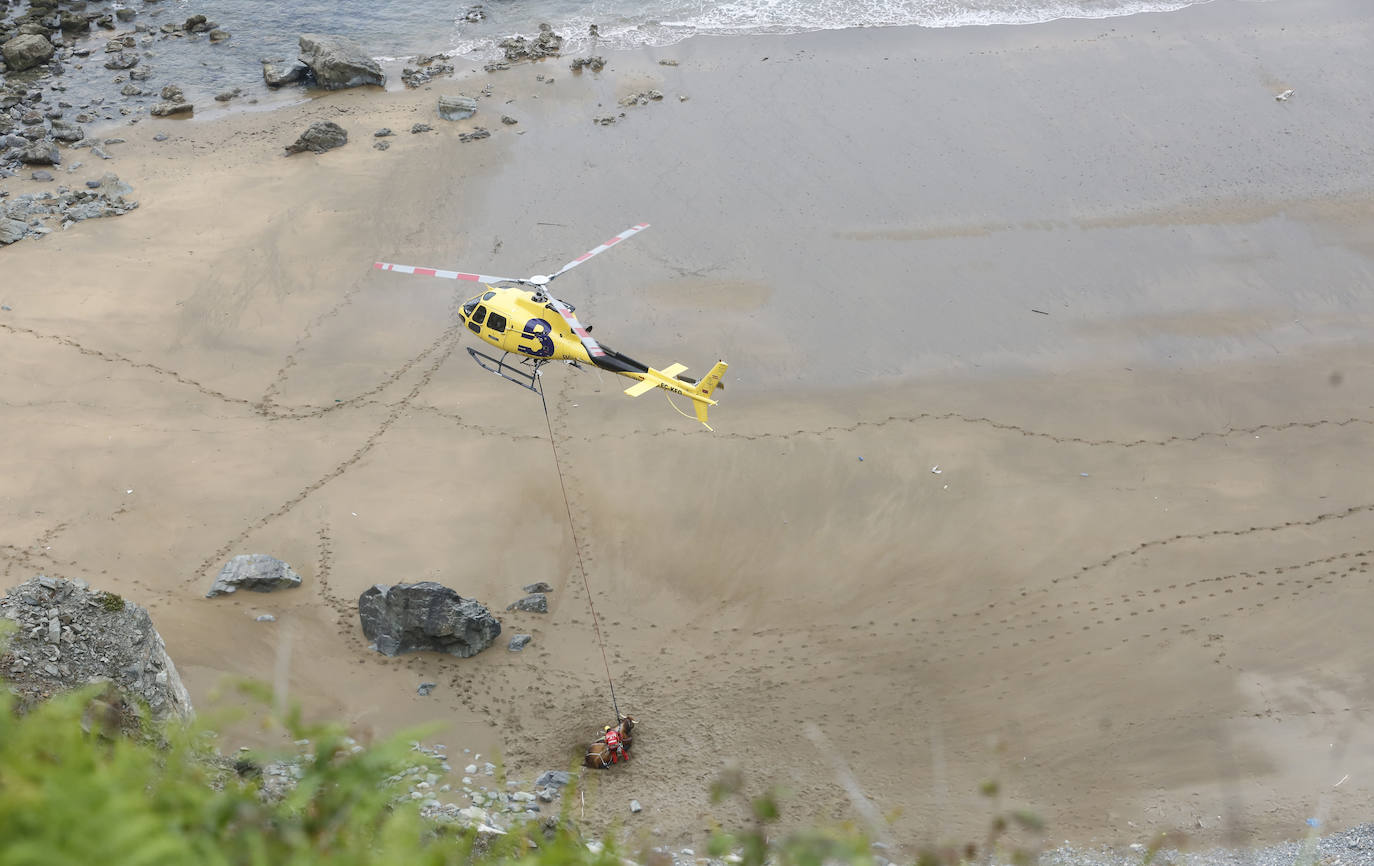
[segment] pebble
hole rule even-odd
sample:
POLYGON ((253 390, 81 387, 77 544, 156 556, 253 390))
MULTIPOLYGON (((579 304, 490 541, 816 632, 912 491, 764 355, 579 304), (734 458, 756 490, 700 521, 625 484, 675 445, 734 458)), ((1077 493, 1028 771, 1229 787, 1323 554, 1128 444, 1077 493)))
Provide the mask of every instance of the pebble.
POLYGON ((630 802, 630 811, 633 813, 638 813, 642 811, 642 807, 637 799, 632 799, 630 802))
POLYGON ((275 622, 276 620, 275 616, 268 614, 263 614, 256 617, 254 621, 261 622, 275 622))

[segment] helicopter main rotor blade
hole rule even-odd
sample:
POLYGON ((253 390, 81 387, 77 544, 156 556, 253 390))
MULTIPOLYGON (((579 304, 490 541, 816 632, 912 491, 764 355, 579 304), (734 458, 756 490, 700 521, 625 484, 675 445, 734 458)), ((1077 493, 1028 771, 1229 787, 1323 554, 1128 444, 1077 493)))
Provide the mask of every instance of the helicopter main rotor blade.
POLYGON ((618 243, 649 227, 649 224, 637 224, 612 238, 568 263, 559 270, 549 276, 549 280, 553 279, 594 256, 609 249, 618 243))
POLYGON ((523 282, 523 279, 461 272, 439 269, 380 262, 374 262, 374 269, 442 278, 486 283, 507 282, 523 282))

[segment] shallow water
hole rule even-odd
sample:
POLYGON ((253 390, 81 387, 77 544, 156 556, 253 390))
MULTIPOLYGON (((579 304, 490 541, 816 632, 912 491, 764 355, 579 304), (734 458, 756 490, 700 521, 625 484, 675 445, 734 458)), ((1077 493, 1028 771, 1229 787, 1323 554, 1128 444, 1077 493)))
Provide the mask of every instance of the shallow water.
POLYGON ((296 57, 299 33, 345 34, 357 40, 389 69, 389 87, 400 87, 399 69, 414 56, 447 52, 477 61, 499 57, 498 40, 511 34, 533 34, 544 21, 567 38, 564 54, 673 44, 696 35, 787 33, 855 27, 913 25, 936 27, 1038 22, 1065 17, 1095 18, 1183 8, 1199 0, 848 0, 637 0, 489 0, 479 3, 426 0, 382 4, 349 0, 279 3, 272 0, 179 0, 159 2, 91 3, 89 11, 112 11, 122 5, 136 9, 137 17, 114 32, 96 28, 73 47, 91 52, 87 58, 71 57, 56 84, 67 102, 81 107, 103 98, 98 108, 108 120, 119 120, 122 105, 134 116, 136 107, 151 107, 163 85, 178 84, 203 114, 220 106, 211 97, 237 87, 241 92, 232 105, 270 104, 301 97, 298 88, 272 94, 262 82, 261 60, 289 62, 296 57), (113 36, 133 33, 136 24, 152 32, 139 35, 140 66, 154 71, 140 86, 148 96, 120 96, 129 74, 104 68, 105 44, 113 36), (157 31, 165 23, 180 23, 192 14, 204 14, 232 37, 214 45, 204 35, 167 37, 157 31), (589 25, 597 24, 599 37, 589 37, 589 25))

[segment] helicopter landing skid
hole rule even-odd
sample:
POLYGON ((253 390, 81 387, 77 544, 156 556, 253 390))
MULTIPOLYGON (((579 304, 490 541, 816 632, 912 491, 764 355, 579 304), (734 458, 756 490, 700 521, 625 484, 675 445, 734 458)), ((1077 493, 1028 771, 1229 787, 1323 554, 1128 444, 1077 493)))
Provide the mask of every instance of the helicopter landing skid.
POLYGON ((548 360, 525 357, 520 360, 519 364, 505 365, 505 358, 511 353, 505 353, 499 360, 470 347, 465 347, 468 353, 478 365, 484 369, 537 394, 540 393, 537 384, 540 369, 548 360))

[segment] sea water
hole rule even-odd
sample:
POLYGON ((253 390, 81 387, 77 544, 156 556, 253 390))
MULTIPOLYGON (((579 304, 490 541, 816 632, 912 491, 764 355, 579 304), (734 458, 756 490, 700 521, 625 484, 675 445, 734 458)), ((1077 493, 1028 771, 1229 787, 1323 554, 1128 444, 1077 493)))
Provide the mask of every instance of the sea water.
POLYGON ((105 43, 114 35, 130 33, 138 23, 156 33, 151 44, 139 46, 142 64, 155 70, 146 87, 154 93, 164 84, 178 84, 197 105, 197 112, 215 107, 211 95, 238 87, 243 94, 234 105, 252 100, 273 101, 262 82, 261 61, 292 62, 300 33, 340 34, 354 38, 391 70, 417 56, 444 53, 478 62, 501 57, 497 42, 510 35, 534 35, 545 22, 566 39, 564 55, 670 45, 701 35, 782 34, 861 27, 917 26, 938 27, 1036 23, 1061 18, 1102 18, 1146 12, 1175 10, 1204 0, 480 0, 188 0, 89 2, 87 11, 109 12, 122 5, 135 9, 138 17, 113 32, 96 28, 76 44, 91 54, 68 61, 62 80, 70 101, 79 103, 103 96, 107 114, 128 101, 115 96, 124 80, 119 72, 103 68, 105 43), (156 32, 165 23, 180 23, 192 14, 204 14, 232 37, 212 45, 206 37, 162 39, 156 32), (588 35, 594 23, 599 36, 588 35))

